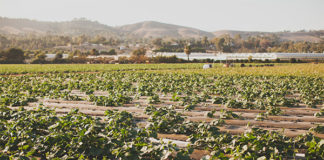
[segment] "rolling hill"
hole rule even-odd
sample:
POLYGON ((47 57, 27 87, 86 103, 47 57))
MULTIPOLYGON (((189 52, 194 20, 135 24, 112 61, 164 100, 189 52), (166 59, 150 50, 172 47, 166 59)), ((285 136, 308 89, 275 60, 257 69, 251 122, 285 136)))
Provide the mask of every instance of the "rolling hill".
POLYGON ((54 34, 75 35, 79 35, 84 34, 89 35, 106 34, 117 35, 118 33, 114 28, 94 21, 90 21, 83 18, 75 19, 71 21, 59 22, 48 22, 40 21, 25 19, 15 19, 0 17, 0 33, 7 34, 24 34, 28 33, 41 34, 54 34))
POLYGON ((302 41, 318 42, 323 41, 324 34, 324 30, 305 32, 261 32, 225 30, 211 32, 203 31, 198 29, 182 26, 152 21, 147 21, 126 25, 116 27, 112 27, 95 21, 91 21, 83 18, 75 19, 71 21, 57 22, 49 22, 26 19, 19 19, 0 17, 0 34, 36 34, 43 35, 47 34, 70 35, 87 35, 92 36, 99 35, 109 37, 113 36, 123 38, 127 37, 138 38, 158 38, 156 37, 165 38, 197 38, 205 36, 210 37, 208 38, 218 37, 225 34, 228 34, 233 37, 239 33, 244 40, 250 36, 262 36, 272 34, 277 35, 281 40, 302 41))
POLYGON ((146 21, 142 22, 128 25, 125 25, 117 28, 123 32, 127 32, 138 37, 142 37, 146 38, 153 37, 153 38, 160 37, 184 38, 197 38, 205 36, 210 37, 210 38, 214 36, 212 33, 204 31, 197 29, 187 27, 176 25, 163 23, 152 21, 146 21))
POLYGON ((266 32, 248 31, 244 31, 224 30, 219 30, 221 31, 217 31, 213 32, 214 36, 217 37, 221 36, 225 34, 228 34, 232 37, 236 36, 234 35, 239 35, 244 39, 246 39, 251 36, 264 36, 272 34, 276 35, 281 39, 279 40, 288 41, 304 41, 315 42, 319 42, 323 41, 323 38, 320 38, 324 36, 324 30, 313 31, 307 32, 297 31, 299 32, 266 32))

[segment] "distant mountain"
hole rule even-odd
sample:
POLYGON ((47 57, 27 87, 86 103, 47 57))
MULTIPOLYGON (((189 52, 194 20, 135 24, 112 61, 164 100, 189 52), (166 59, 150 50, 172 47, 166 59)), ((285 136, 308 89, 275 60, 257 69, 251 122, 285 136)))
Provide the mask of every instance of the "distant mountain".
POLYGON ((24 34, 28 33, 41 34, 53 34, 76 35, 83 35, 81 34, 90 35, 96 35, 100 34, 109 35, 117 35, 118 33, 114 28, 94 21, 90 21, 83 18, 77 19, 71 21, 61 22, 48 22, 40 21, 25 19, 15 19, 0 17, 0 33, 11 34, 24 34))
POLYGON ((279 37, 283 40, 299 41, 303 41, 318 42, 323 41, 324 34, 324 30, 317 30, 319 31, 303 32, 281 32, 277 33, 279 37))
POLYGON ((266 32, 248 31, 244 31, 226 30, 219 30, 221 31, 217 31, 213 32, 214 36, 217 37, 221 36, 222 35, 227 34, 234 38, 235 35, 239 35, 242 37, 240 38, 246 39, 251 36, 264 36, 272 34, 277 35, 281 40, 286 41, 301 41, 318 42, 323 41, 324 34, 324 30, 313 31, 307 32, 300 32, 302 31, 294 32, 266 32))
POLYGON ((57 22, 48 22, 25 19, 17 19, 0 17, 0 34, 26 34, 30 33, 42 35, 47 34, 70 35, 87 35, 92 36, 99 35, 109 37, 113 36, 123 38, 123 37, 144 38, 155 38, 159 37, 163 38, 167 37, 172 38, 197 38, 205 36, 210 38, 217 37, 228 33, 232 37, 239 34, 244 40, 250 36, 262 36, 272 34, 277 35, 281 40, 304 41, 319 42, 323 40, 324 34, 324 30, 305 32, 260 32, 242 31, 224 30, 212 32, 208 32, 193 28, 182 26, 152 21, 148 21, 116 27, 112 27, 95 21, 91 21, 83 18, 75 19, 71 21, 57 22))
POLYGON ((163 37, 184 38, 197 38, 205 36, 210 37, 210 38, 215 36, 212 33, 192 28, 182 26, 163 23, 152 21, 146 21, 142 22, 128 25, 125 25, 117 28, 121 31, 130 33, 138 37, 150 38, 150 37, 154 38, 159 37, 163 37))

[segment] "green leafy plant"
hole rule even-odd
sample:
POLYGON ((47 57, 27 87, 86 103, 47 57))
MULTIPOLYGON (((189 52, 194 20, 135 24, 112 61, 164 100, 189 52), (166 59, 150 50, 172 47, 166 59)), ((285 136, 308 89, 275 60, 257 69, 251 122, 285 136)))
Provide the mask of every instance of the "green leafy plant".
POLYGON ((155 94, 155 95, 148 97, 148 103, 151 104, 156 104, 160 102, 161 102, 159 98, 159 95, 155 94))
POLYGON ((324 134, 324 126, 322 125, 318 125, 320 124, 316 125, 316 126, 309 129, 311 131, 316 132, 314 133, 319 133, 324 134))
POLYGON ((236 114, 231 111, 226 110, 222 109, 221 108, 220 115, 220 119, 239 119, 240 117, 240 116, 236 114))
POLYGON ((156 132, 137 128, 131 114, 127 112, 106 111, 104 119, 94 118, 81 113, 77 110, 73 110, 66 115, 61 116, 57 116, 54 111, 40 108, 35 111, 29 111, 22 108, 18 110, 12 110, 5 108, 1 108, 0 112, 2 116, 0 123, 0 148, 2 152, 0 155, 1 159, 13 158, 14 159, 30 159, 38 157, 42 159, 180 159, 178 158, 188 159, 193 150, 189 147, 181 149, 170 143, 166 144, 162 142, 151 142, 151 138, 155 139, 157 136, 156 132))
POLYGON ((258 113, 258 114, 255 119, 257 121, 263 121, 267 118, 267 114, 262 113, 258 113))
POLYGON ((319 118, 324 117, 324 107, 322 107, 318 113, 317 111, 314 115, 314 117, 315 117, 319 118))

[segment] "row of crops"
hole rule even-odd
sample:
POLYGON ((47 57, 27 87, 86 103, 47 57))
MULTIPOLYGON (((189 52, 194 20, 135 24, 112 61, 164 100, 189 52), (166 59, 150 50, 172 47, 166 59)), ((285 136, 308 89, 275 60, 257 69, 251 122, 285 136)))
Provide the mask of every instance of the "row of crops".
POLYGON ((309 133, 293 138, 289 138, 279 133, 271 132, 257 128, 252 128, 244 134, 236 136, 220 132, 217 127, 222 125, 220 121, 216 120, 210 123, 192 123, 188 122, 172 110, 172 108, 163 108, 157 109, 153 107, 147 107, 146 112, 151 116, 149 120, 151 123, 145 128, 138 128, 132 115, 127 112, 106 111, 104 118, 94 118, 78 112, 78 110, 74 110, 63 116, 58 116, 54 111, 42 108, 34 111, 28 111, 23 109, 13 110, 1 108, 1 112, 0 131, 1 135, 0 139, 1 159, 27 159, 31 158, 50 159, 158 159, 189 159, 194 149, 201 149, 211 151, 202 159, 279 159, 288 158, 293 159, 300 150, 304 150, 306 159, 323 159, 324 153, 324 141, 309 133), (180 148, 170 142, 165 144, 163 141, 152 141, 152 139, 157 139, 157 133, 165 133, 183 133, 189 135, 188 141, 191 144, 184 148, 180 148))
MULTIPOLYGON (((158 70, 164 72, 168 72, 178 70, 181 74, 202 73, 206 74, 238 75, 264 75, 305 76, 323 76, 324 70, 324 64, 286 64, 284 63, 280 64, 276 64, 275 67, 252 67, 246 68, 236 67, 224 68, 222 63, 213 63, 213 69, 201 70, 204 64, 198 63, 189 63, 181 64, 4 64, 0 65, 0 75, 28 74, 33 73, 55 73, 96 72, 123 71, 137 71, 141 70, 146 72, 150 70, 154 72, 158 70)), ((254 66, 261 64, 253 63, 248 65, 254 66)))
POLYGON ((154 72, 117 72, 113 71, 102 73, 65 73, 35 74, 16 76, 6 76, 0 77, 0 103, 1 109, 0 134, 0 154, 3 159, 31 158, 50 159, 58 158, 63 159, 191 159, 195 151, 207 151, 203 159, 294 159, 300 153, 304 153, 306 159, 324 159, 324 140, 317 137, 315 133, 323 133, 323 126, 319 125, 303 135, 295 137, 287 137, 283 133, 270 131, 254 127, 250 127, 244 134, 234 135, 220 131, 220 128, 227 124, 224 120, 241 118, 230 110, 236 109, 264 111, 254 118, 261 122, 268 116, 281 116, 286 115, 281 108, 309 108, 318 110, 314 117, 319 119, 324 118, 324 110, 319 109, 323 106, 324 92, 323 78, 319 76, 243 75, 226 75, 195 73, 190 74, 154 72), (106 111, 104 116, 98 117, 92 117, 74 110, 67 114, 58 114, 53 110, 42 108, 32 110, 20 108, 20 106, 27 106, 32 103, 37 103, 41 106, 44 99, 53 99, 65 101, 73 101, 88 102, 98 106, 119 108, 124 107, 128 104, 135 104, 144 97, 148 105, 136 107, 143 109, 144 114, 148 116, 146 126, 140 126, 137 118, 129 112, 121 111, 106 111), (191 121, 181 113, 194 111, 196 107, 210 107, 210 111, 206 116, 214 120, 210 122, 203 122, 191 121), (186 135, 188 146, 180 147, 175 144, 158 141, 158 134, 177 134, 186 135), (166 98, 175 105, 168 107, 164 102, 166 98), (216 106, 222 106, 219 117, 215 117, 215 113, 219 110, 216 106))
MULTIPOLYGON (((68 72, 66 73, 73 72, 93 72, 114 71, 141 70, 151 70, 174 69, 200 69, 202 68, 202 64, 197 63, 195 64, 27 64, 29 65, 23 64, 2 64, 0 67, 0 74, 5 75, 16 74, 39 73, 57 73, 68 72)), ((218 64, 217 64, 213 66, 222 66, 218 64)))
POLYGON ((36 102, 40 98, 45 98, 71 100, 83 100, 93 102, 100 106, 119 106, 128 103, 140 96, 149 96, 151 103, 158 103, 160 96, 172 95, 172 101, 180 101, 182 105, 194 106, 211 98, 214 104, 223 104, 229 108, 237 108, 267 110, 269 114, 275 115, 280 113, 278 106, 295 107, 304 104, 308 107, 316 108, 317 105, 322 105, 324 92, 323 78, 319 77, 270 76, 208 76, 200 74, 190 74, 192 75, 175 74, 141 73, 123 72, 110 72, 112 73, 89 74, 48 74, 39 76, 31 75, 4 77, 0 77, 0 106, 23 106, 30 102, 36 102), (80 90, 88 96, 81 96, 70 94, 74 90, 80 90), (93 93, 97 91, 106 91, 106 95, 98 96, 93 93))

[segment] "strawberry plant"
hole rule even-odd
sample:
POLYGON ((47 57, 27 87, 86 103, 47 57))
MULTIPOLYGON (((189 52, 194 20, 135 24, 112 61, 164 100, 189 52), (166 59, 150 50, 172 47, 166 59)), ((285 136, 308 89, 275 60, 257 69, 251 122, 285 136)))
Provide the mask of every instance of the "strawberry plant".
POLYGON ((182 125, 185 123, 185 119, 181 116, 181 114, 175 111, 173 106, 166 107, 156 108, 153 106, 149 106, 145 108, 145 113, 149 115, 150 115, 148 121, 151 122, 148 127, 151 130, 155 130, 161 133, 183 133, 190 132, 190 129, 188 132, 187 129, 192 128, 188 125, 182 125))
POLYGON ((226 111, 228 110, 221 109, 220 114, 220 119, 239 119, 240 117, 240 116, 236 114, 231 111, 226 111))
POLYGON ((138 129, 131 114, 127 112, 121 112, 107 111, 104 119, 94 118, 78 112, 78 110, 73 110, 65 116, 59 116, 53 111, 41 108, 35 111, 27 111, 22 108, 18 110, 13 110, 2 108, 0 110, 2 117, 0 124, 0 149, 2 150, 1 159, 6 159, 10 157, 16 159, 26 159, 38 157, 42 159, 176 159, 178 158, 189 159, 189 155, 192 153, 192 149, 188 148, 181 149, 170 143, 166 144, 162 142, 158 143, 156 142, 152 143, 150 138, 156 138, 156 132, 143 129, 138 129))
POLYGON ((255 119, 257 121, 263 121, 267 118, 267 114, 262 113, 258 113, 258 114, 255 119))
POLYGON ((324 117, 324 107, 322 107, 319 112, 317 112, 313 115, 318 118, 324 117))
POLYGON ((161 102, 159 98, 159 95, 155 94, 155 95, 148 97, 148 99, 147 99, 149 104, 156 104, 160 102, 161 102))

